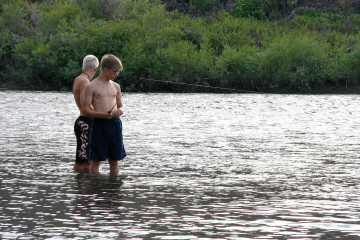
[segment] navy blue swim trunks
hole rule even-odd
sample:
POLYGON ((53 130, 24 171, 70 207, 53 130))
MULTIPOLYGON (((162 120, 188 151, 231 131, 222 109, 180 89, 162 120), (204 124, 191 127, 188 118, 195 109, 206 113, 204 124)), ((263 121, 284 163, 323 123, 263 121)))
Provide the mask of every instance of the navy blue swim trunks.
POLYGON ((96 161, 105 161, 106 159, 117 160, 121 160, 126 157, 125 149, 123 144, 122 123, 120 119, 115 120, 113 119, 108 119, 94 118, 93 121, 91 136, 91 141, 90 159, 96 161))
POLYGON ((75 162, 79 163, 80 164, 89 163, 90 142, 90 138, 92 122, 92 118, 83 116, 79 116, 76 120, 74 126, 74 130, 77 141, 76 156, 75 162))

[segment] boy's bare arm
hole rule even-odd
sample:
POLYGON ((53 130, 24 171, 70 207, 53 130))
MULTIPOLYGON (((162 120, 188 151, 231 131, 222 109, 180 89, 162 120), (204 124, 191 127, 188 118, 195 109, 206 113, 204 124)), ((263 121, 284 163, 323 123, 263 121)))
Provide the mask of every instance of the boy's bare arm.
POLYGON ((117 84, 115 85, 117 90, 116 99, 118 100, 117 103, 117 110, 112 113, 113 116, 121 116, 124 112, 124 107, 122 103, 122 98, 121 89, 119 85, 117 84))

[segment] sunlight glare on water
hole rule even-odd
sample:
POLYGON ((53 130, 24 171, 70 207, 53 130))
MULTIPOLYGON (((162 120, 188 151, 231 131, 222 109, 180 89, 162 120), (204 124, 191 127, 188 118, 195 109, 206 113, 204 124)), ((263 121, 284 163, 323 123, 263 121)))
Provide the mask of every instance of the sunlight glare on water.
POLYGON ((127 112, 122 116, 125 147, 129 157, 120 162, 120 177, 109 178, 107 163, 101 166, 102 177, 91 177, 85 172, 74 172, 75 140, 73 125, 78 113, 71 93, 50 92, 0 91, 0 156, 2 163, 0 170, 0 239, 7 239, 355 239, 360 239, 359 155, 360 127, 360 103, 358 95, 280 95, 258 94, 125 94, 123 101, 127 112))

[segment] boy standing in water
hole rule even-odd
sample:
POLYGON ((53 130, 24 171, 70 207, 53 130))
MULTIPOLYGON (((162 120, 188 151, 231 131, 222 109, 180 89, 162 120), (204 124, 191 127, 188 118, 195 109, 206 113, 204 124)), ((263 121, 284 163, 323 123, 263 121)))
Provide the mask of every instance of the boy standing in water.
POLYGON ((81 101, 84 95, 86 87, 94 76, 97 71, 99 64, 98 58, 92 55, 88 55, 83 59, 82 72, 79 76, 74 79, 73 86, 73 92, 75 101, 80 111, 80 116, 76 120, 74 126, 74 130, 77 141, 76 156, 75 163, 73 169, 77 171, 82 170, 88 170, 90 165, 89 157, 90 147, 90 137, 92 121, 90 117, 85 116, 82 110, 82 103, 81 101))
POLYGON ((83 105, 83 110, 85 115, 93 117, 93 122, 91 135, 90 164, 89 171, 91 175, 99 176, 99 171, 100 163, 108 159, 110 167, 110 175, 115 176, 119 174, 119 169, 118 160, 122 160, 126 155, 123 143, 122 128, 122 123, 119 117, 124 113, 124 109, 121 98, 121 90, 119 84, 113 81, 118 76, 119 72, 123 70, 123 66, 119 58, 113 55, 107 54, 102 57, 100 65, 101 69, 101 74, 86 87, 83 105))

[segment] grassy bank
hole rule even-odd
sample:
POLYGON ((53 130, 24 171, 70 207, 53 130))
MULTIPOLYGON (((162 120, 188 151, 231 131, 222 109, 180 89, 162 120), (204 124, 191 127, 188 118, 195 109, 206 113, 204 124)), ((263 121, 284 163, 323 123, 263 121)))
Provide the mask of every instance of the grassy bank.
POLYGON ((141 78, 147 78, 193 84, 199 84, 255 91, 278 92, 316 92, 334 89, 358 89, 360 74, 360 47, 359 40, 360 14, 343 15, 329 12, 321 13, 311 10, 298 11, 296 15, 290 19, 270 19, 261 13, 262 9, 249 10, 239 7, 232 12, 219 11, 210 15, 197 16, 166 10, 166 6, 159 1, 83 1, 79 0, 35 1, 5 0, 0 3, 0 65, 2 86, 18 89, 36 89, 69 90, 73 80, 81 71, 82 58, 89 53, 100 57, 107 53, 115 54, 123 60, 124 68, 117 81, 126 86, 135 83, 138 90, 145 91, 204 91, 197 88, 185 88, 180 85, 146 81, 141 78))

